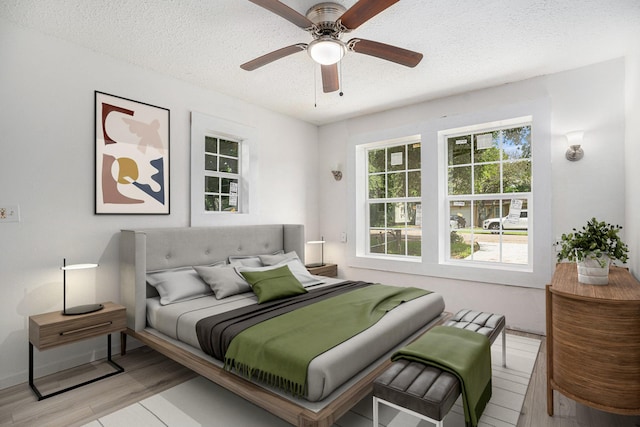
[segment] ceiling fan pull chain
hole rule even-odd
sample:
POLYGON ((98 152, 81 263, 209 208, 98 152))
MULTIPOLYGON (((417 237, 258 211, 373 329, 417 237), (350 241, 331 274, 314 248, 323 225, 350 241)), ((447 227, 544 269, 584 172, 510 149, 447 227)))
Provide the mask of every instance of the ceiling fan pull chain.
POLYGON ((339 82, 339 86, 340 90, 339 95, 340 96, 342 97, 344 94, 342 89, 343 85, 342 65, 342 61, 340 61, 339 64, 339 71, 340 75, 339 82))

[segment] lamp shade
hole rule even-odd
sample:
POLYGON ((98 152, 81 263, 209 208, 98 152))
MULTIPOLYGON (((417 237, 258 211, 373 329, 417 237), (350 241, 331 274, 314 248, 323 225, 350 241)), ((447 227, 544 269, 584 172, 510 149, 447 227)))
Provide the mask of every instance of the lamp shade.
POLYGON ((67 308, 66 305, 66 272, 68 271, 88 269, 97 268, 99 264, 93 263, 74 264, 66 265, 66 259, 63 259, 63 266, 60 268, 63 272, 63 315, 79 315, 99 311, 105 307, 101 304, 94 304, 84 305, 67 308))
POLYGON ((327 36, 323 36, 314 40, 308 44, 307 51, 311 58, 316 62, 322 65, 330 65, 339 62, 345 54, 346 50, 344 43, 337 39, 327 36))

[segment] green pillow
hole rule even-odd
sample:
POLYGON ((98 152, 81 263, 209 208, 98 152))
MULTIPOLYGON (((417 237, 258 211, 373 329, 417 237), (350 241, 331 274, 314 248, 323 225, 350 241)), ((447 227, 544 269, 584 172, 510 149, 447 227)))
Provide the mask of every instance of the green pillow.
POLYGON ((248 281, 258 298, 258 304, 274 300, 297 295, 306 293, 307 291, 295 277, 286 265, 281 267, 264 271, 240 271, 243 277, 248 281))

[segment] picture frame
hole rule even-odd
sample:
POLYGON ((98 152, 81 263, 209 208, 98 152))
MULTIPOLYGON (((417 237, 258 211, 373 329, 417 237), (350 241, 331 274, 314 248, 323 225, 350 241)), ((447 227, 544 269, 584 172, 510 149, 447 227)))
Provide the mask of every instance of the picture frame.
POLYGON ((95 90, 95 214, 141 214, 170 215, 170 110, 149 104, 101 92, 95 90))

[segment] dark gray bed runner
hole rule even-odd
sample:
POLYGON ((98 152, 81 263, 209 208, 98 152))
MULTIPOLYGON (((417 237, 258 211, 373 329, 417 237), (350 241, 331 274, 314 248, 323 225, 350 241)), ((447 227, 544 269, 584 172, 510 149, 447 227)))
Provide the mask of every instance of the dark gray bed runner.
POLYGON ((234 337, 244 330, 258 323, 328 298, 371 285, 371 283, 358 281, 346 281, 334 285, 312 290, 305 294, 261 304, 252 305, 202 319, 196 323, 196 331, 199 343, 203 351, 219 360, 223 360, 228 347, 234 337))

